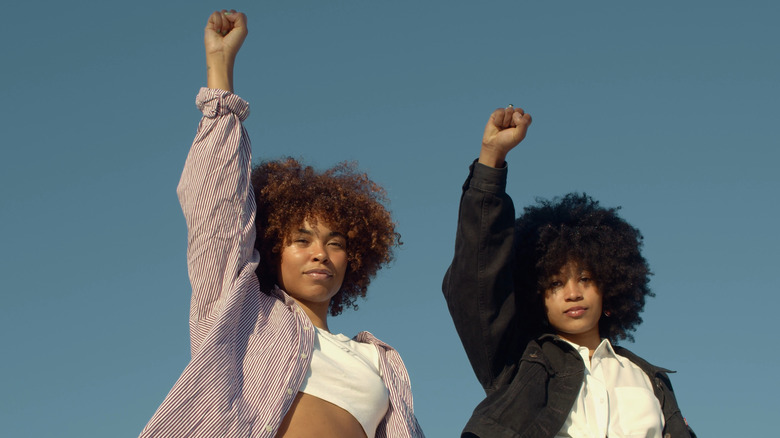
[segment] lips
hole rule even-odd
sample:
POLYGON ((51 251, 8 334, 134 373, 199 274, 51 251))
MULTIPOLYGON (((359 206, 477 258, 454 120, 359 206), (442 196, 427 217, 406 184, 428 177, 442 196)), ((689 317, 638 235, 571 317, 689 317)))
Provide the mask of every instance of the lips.
POLYGON ((586 307, 578 306, 567 309, 567 310, 564 311, 564 314, 571 317, 576 318, 580 317, 584 315, 587 309, 586 307))
POLYGON ((325 269, 312 269, 304 272, 305 275, 313 279, 318 280, 325 280, 333 277, 333 273, 329 270, 325 269))

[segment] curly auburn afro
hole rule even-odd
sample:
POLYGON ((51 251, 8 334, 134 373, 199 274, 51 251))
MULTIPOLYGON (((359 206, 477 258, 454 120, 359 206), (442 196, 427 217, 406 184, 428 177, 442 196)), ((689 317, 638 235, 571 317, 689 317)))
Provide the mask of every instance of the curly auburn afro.
POLYGON ((570 193, 561 198, 551 200, 537 199, 537 205, 525 207, 524 212, 515 222, 515 284, 518 291, 527 291, 518 298, 527 300, 524 308, 540 310, 530 312, 529 318, 540 320, 530 322, 545 330, 546 322, 543 299, 549 277, 556 275, 569 260, 590 271, 602 293, 604 315, 599 320, 600 335, 615 342, 619 339, 633 340, 632 332, 643 321, 639 315, 645 304, 645 297, 654 296, 648 285, 651 273, 641 250, 643 237, 639 231, 617 215, 619 208, 604 208, 595 200, 585 194, 570 193))
POLYGON ((281 160, 264 162, 253 167, 251 178, 257 205, 256 225, 257 237, 255 245, 261 256, 261 262, 257 269, 258 277, 263 290, 269 290, 279 283, 277 275, 282 248, 290 243, 291 232, 307 220, 313 225, 322 220, 335 230, 340 230, 347 238, 347 250, 348 267, 340 291, 330 300, 329 311, 332 316, 340 314, 345 307, 357 308, 356 297, 365 297, 368 285, 379 269, 392 261, 394 247, 400 245, 400 235, 395 232, 395 225, 386 206, 387 200, 385 190, 369 179, 366 174, 357 171, 355 163, 343 162, 321 173, 291 158, 281 160))

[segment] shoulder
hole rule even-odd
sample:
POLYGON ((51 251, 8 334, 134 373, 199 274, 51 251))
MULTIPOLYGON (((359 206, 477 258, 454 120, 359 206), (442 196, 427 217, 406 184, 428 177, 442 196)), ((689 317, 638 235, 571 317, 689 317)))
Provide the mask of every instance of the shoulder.
POLYGON ((668 374, 675 373, 675 371, 652 364, 638 355, 626 348, 619 346, 613 346, 615 353, 629 360, 643 370, 647 374, 650 376, 654 376, 658 375, 663 376, 668 380, 668 374))
POLYGON ((554 335, 546 334, 530 341, 527 345, 523 355, 523 360, 530 361, 538 361, 545 366, 550 374, 561 375, 579 374, 583 372, 584 366, 581 356, 571 345, 554 335))
POLYGON ((382 341, 376 337, 371 333, 367 331, 361 331, 353 338, 355 341, 363 343, 372 344, 376 346, 380 349, 386 351, 395 351, 395 349, 388 344, 382 341))

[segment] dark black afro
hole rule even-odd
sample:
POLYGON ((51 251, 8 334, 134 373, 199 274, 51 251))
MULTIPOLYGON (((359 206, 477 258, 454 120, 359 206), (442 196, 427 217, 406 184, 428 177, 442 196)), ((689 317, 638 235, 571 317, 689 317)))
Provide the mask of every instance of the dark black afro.
POLYGON ((523 214, 515 221, 515 282, 519 300, 528 300, 520 308, 531 309, 528 318, 536 319, 531 324, 545 330, 546 319, 544 309, 543 298, 548 279, 559 271, 569 261, 579 264, 590 272, 603 294, 603 309, 609 316, 602 315, 599 322, 600 335, 615 342, 619 339, 633 340, 632 332, 643 321, 639 315, 644 308, 646 296, 653 296, 648 285, 651 273, 641 250, 643 237, 639 231, 617 215, 618 208, 604 208, 595 200, 585 194, 570 193, 561 198, 551 200, 537 199, 537 204, 525 208, 523 214))

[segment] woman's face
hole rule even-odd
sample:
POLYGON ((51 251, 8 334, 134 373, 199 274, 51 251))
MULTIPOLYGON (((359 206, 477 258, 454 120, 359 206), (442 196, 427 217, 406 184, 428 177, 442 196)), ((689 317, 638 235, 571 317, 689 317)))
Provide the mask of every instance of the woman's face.
POLYGON ((602 294, 589 272, 576 263, 569 262, 561 268, 560 272, 549 279, 549 285, 544 294, 544 300, 547 319, 558 335, 579 345, 587 346, 594 342, 600 342, 598 324, 602 311, 602 294))
POLYGON ((332 229, 322 221, 317 221, 317 225, 313 226, 307 220, 297 229, 292 230, 290 243, 282 248, 278 273, 279 286, 298 302, 308 307, 327 307, 331 299, 340 289, 344 279, 347 267, 347 253, 346 249, 347 241, 345 235, 332 229))

